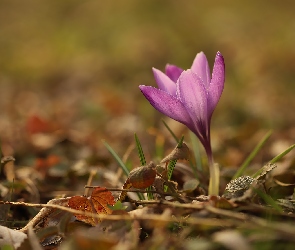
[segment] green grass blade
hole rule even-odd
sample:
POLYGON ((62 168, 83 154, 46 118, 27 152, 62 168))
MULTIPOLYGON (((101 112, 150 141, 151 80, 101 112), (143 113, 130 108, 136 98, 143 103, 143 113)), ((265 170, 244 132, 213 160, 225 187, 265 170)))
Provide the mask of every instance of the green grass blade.
POLYGON ((292 145, 287 149, 275 157, 269 162, 271 163, 276 163, 278 161, 291 151, 295 146, 295 144, 292 145))
POLYGON ((170 128, 164 120, 162 120, 162 121, 164 125, 170 133, 177 143, 179 142, 177 141, 179 141, 177 137, 170 128))
POLYGON ((182 147, 183 139, 184 141, 184 136, 182 136, 180 140, 178 142, 177 147, 180 148, 182 147))
MULTIPOLYGON (((173 171, 177 162, 177 160, 173 160, 169 162, 168 166, 167 175, 167 179, 170 180, 172 176, 173 171)), ((164 191, 167 192, 168 188, 169 187, 165 185, 164 187, 164 191)))
POLYGON ((103 143, 108 150, 116 160, 117 161, 119 165, 122 169, 126 176, 130 175, 129 174, 129 171, 125 164, 124 163, 114 150, 113 150, 109 144, 103 140, 102 141, 103 143))
MULTIPOLYGON (((129 172, 130 172, 119 156, 117 154, 111 147, 108 143, 103 140, 102 141, 104 145, 105 145, 108 150, 116 160, 117 161, 119 165, 122 169, 126 176, 129 176, 129 172)), ((143 194, 141 193, 137 193, 138 196, 140 200, 145 200, 145 198, 143 194)))
MULTIPOLYGON (((173 160, 169 162, 168 167, 168 171, 167 176, 168 180, 170 180, 174 169, 177 162, 177 160, 173 160)), ((182 136, 177 145, 178 148, 181 148, 182 147, 183 139, 184 141, 184 136, 182 136)))
POLYGON ((267 140, 268 140, 272 133, 271 129, 262 139, 256 146, 250 154, 245 160, 241 166, 233 177, 232 179, 235 179, 243 175, 244 172, 246 168, 254 158, 260 150, 265 144, 267 140))
MULTIPOLYGON (((141 193, 137 193, 138 196, 140 200, 145 200, 145 198, 143 194, 141 193)), ((147 189, 148 191, 148 188, 147 189)), ((153 198, 152 197, 152 199, 153 199, 153 198)))
MULTIPOLYGON (((138 150, 139 158, 141 163, 141 167, 142 166, 146 165, 146 162, 143 150, 140 142, 136 134, 136 133, 134 134, 135 138, 136 144, 138 150)), ((148 200, 150 200, 154 199, 153 194, 151 193, 147 193, 148 200)), ((144 197, 142 193, 138 193, 139 198, 142 200, 144 200, 144 197)), ((145 190, 152 190, 152 187, 149 187, 145 190)))
MULTIPOLYGON (((154 198, 153 193, 148 192, 147 195, 148 200, 153 200, 154 198)), ((151 186, 145 189, 148 191, 152 191, 153 189, 151 186)))
POLYGON ((177 162, 177 160, 173 160, 171 161, 170 161, 168 165, 168 169, 167 176, 168 180, 170 180, 172 176, 173 171, 177 162))
MULTIPOLYGON (((167 169, 167 179, 170 180, 174 169, 177 162, 177 160, 173 160, 169 161, 169 163, 167 169)), ((182 147, 183 139, 184 141, 184 136, 182 136, 177 145, 178 148, 182 147)), ((168 186, 164 186, 164 191, 166 192, 168 190, 168 186)))
POLYGON ((265 193, 259 189, 253 189, 257 194, 258 195, 269 205, 279 212, 283 212, 283 210, 281 206, 277 204, 273 198, 265 193))
POLYGON ((136 133, 134 134, 135 138, 136 144, 138 150, 139 158, 141 163, 141 167, 142 166, 146 165, 146 162, 142 147, 140 142, 136 134, 136 133))
MULTIPOLYGON (((189 131, 190 139, 191 141, 193 154, 195 159, 197 171, 198 170, 202 172, 203 170, 201 158, 200 149, 198 140, 196 136, 193 132, 189 131)), ((196 177, 197 177, 195 166, 194 167, 191 163, 191 166, 194 172, 196 177)))

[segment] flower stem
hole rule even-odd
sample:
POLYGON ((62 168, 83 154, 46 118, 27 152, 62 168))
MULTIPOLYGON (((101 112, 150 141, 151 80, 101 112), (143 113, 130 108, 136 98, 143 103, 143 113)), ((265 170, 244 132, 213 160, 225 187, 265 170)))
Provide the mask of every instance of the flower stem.
POLYGON ((206 153, 208 158, 209 172, 210 176, 209 183, 209 187, 208 194, 211 195, 219 195, 219 168, 218 164, 215 164, 214 161, 211 148, 211 145, 208 146, 210 147, 206 147, 206 153))

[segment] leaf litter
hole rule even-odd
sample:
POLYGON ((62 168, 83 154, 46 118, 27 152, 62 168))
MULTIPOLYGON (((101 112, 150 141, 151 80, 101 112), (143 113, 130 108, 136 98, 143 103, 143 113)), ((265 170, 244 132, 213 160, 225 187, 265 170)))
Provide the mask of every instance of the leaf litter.
MULTIPOLYGON (((27 249, 38 246, 42 249, 56 248, 63 249, 92 249, 94 245, 98 249, 108 249, 122 247, 133 249, 140 247, 144 249, 163 247, 168 248, 173 246, 177 249, 190 249, 203 246, 207 249, 217 249, 221 246, 233 249, 243 243, 244 249, 251 249, 251 245, 257 247, 265 241, 279 242, 284 240, 286 246, 294 244, 295 228, 290 222, 294 221, 294 201, 292 193, 278 200, 270 191, 275 187, 290 188, 290 185, 285 185, 278 181, 272 173, 276 165, 270 163, 259 169, 253 177, 247 176, 240 177, 227 184, 223 197, 215 196, 206 196, 206 183, 203 179, 197 180, 185 175, 185 182, 180 181, 176 182, 174 177, 184 164, 188 164, 188 149, 186 143, 182 153, 177 146, 169 155, 157 164, 153 162, 145 166, 135 168, 126 176, 121 176, 121 180, 125 180, 119 188, 113 188, 107 177, 99 177, 105 180, 106 187, 84 186, 92 191, 90 197, 73 195, 66 198, 59 198, 53 199, 46 204, 33 204, 28 198, 16 199, 12 197, 15 201, 7 199, 1 201, 2 206, 9 206, 11 209, 5 210, 8 216, 20 207, 26 210, 30 208, 36 211, 28 217, 28 224, 23 226, 17 226, 15 232, 28 233, 28 238, 19 240, 19 244, 23 242, 19 249, 27 249), (177 160, 171 181, 167 178, 166 162, 177 160), (230 185, 236 190, 242 190, 238 195, 230 196, 226 195, 230 185), (277 210, 273 203, 266 200, 264 196, 256 192, 256 188, 272 199, 281 210, 277 210), (139 193, 144 194, 153 193, 153 199, 147 199, 146 195, 140 197, 132 194, 139 193), (164 185, 169 186, 166 192, 164 185), (37 207, 43 208, 38 212, 37 207), (264 217, 271 216, 271 220, 264 217), (246 181, 241 183, 238 179, 246 181), (199 192, 204 189, 204 194, 199 192), (174 158, 169 159, 170 155, 174 158)), ((38 179, 47 181, 52 178, 47 169, 38 179)), ((62 178, 73 178, 70 165, 62 178)), ((15 180, 15 192, 22 192, 26 185, 17 188, 15 180)), ((6 225, 14 221, 15 216, 6 219, 6 225)), ((48 165, 48 169, 53 168, 58 161, 53 161, 53 166, 48 165)), ((4 167, 10 161, 3 160, 4 167)), ((79 178, 84 179, 87 175, 82 174, 79 178)), ((19 175, 15 170, 16 181, 19 175)), ((40 172, 40 169, 34 170, 40 172)))
MULTIPOLYGON (((245 249, 257 248, 270 242, 273 248, 282 246, 286 249, 292 249, 295 237, 294 218, 294 151, 288 150, 285 141, 279 149, 271 146, 278 143, 270 140, 263 146, 267 149, 262 153, 257 151, 255 156, 244 171, 245 181, 249 177, 256 180, 246 187, 242 187, 243 192, 234 197, 224 197, 224 191, 234 175, 227 163, 231 161, 232 154, 217 146, 217 157, 221 170, 221 196, 207 196, 208 188, 208 170, 203 159, 194 159, 199 154, 190 150, 191 142, 183 142, 184 147, 182 152, 174 141, 167 138, 160 151, 164 152, 167 157, 157 158, 147 154, 151 149, 151 139, 139 133, 142 152, 137 156, 134 150, 134 143, 131 136, 122 135, 125 144, 120 144, 120 135, 114 143, 113 137, 105 137, 105 141, 111 141, 107 148, 92 134, 86 135, 66 124, 57 124, 54 119, 47 119, 33 115, 24 127, 25 133, 18 139, 18 143, 1 140, 2 151, 0 188, 1 198, 0 204, 1 225, 13 232, 22 233, 29 238, 8 243, 16 246, 20 245, 19 249, 57 249, 114 249, 118 248, 135 249, 165 248, 186 249, 205 248, 203 249, 240 248, 240 244, 244 244, 245 249), (102 190, 108 194, 107 202, 101 202, 99 193, 94 190, 102 190), (143 157, 151 159, 152 163, 142 164, 143 157), (169 165, 172 161, 172 171, 170 180, 168 176, 169 165), (88 180, 94 169, 96 173, 89 184, 88 180), (272 169, 273 163, 271 159, 275 159, 277 167, 272 169), (85 194, 85 188, 94 194, 85 194), (275 150, 276 154, 270 154, 271 150, 275 150), (193 166, 201 163, 202 167, 193 166), (261 161, 270 163, 262 165, 261 161), (114 153, 119 157, 114 159, 114 153), (282 152, 288 151, 287 156, 282 152)), ((237 150, 243 151, 241 138, 248 137, 237 133, 235 137, 224 138, 224 143, 229 145, 234 144, 237 150)), ((250 142, 255 145, 251 138, 250 142)))

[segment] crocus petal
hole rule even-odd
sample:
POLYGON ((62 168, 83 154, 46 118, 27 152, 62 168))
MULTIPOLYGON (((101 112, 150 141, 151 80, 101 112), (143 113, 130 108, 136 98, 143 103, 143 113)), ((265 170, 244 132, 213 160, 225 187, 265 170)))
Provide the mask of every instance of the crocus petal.
POLYGON ((160 112, 171 118, 184 124, 190 127, 192 127, 193 122, 192 121, 190 117, 183 104, 176 98, 162 90, 149 86, 140 85, 139 87, 141 91, 152 106, 160 112))
POLYGON ((175 82, 172 81, 169 77, 159 70, 154 68, 151 70, 153 70, 154 76, 157 84, 159 88, 160 89, 170 94, 171 95, 175 96, 176 94, 176 86, 175 82))
POLYGON ((177 83, 177 96, 179 100, 183 103, 187 111, 190 115, 192 120, 195 121, 195 125, 200 134, 206 135, 209 126, 208 122, 207 107, 207 92, 203 82, 201 78, 191 70, 187 70, 182 73, 177 83))
POLYGON ((224 59, 221 53, 217 52, 213 69, 211 82, 208 89, 208 114, 210 118, 220 98, 224 88, 225 76, 225 68, 224 59))
POLYGON ((210 76, 210 70, 207 58, 203 52, 201 52, 197 54, 195 58, 191 68, 203 81, 206 87, 209 85, 211 77, 210 76))
POLYGON ((168 64, 167 64, 165 68, 165 72, 166 74, 170 79, 176 83, 178 79, 183 71, 184 70, 174 65, 168 64))

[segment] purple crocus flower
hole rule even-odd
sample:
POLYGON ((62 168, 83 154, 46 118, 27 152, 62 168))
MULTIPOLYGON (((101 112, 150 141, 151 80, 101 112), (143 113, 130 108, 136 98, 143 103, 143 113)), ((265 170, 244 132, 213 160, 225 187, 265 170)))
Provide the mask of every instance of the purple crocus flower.
POLYGON ((210 173, 209 194, 218 195, 219 177, 219 169, 214 163, 212 154, 210 138, 210 123, 213 112, 220 98, 224 87, 225 71, 224 59, 220 52, 217 52, 213 69, 212 77, 211 78, 209 65, 206 57, 204 53, 200 51, 196 56, 191 68, 185 71, 173 65, 166 65, 166 74, 154 68, 153 69, 154 76, 159 88, 155 88, 151 86, 140 85, 139 87, 144 95, 154 108, 171 118, 184 124, 199 138, 205 149, 208 157, 210 173))

